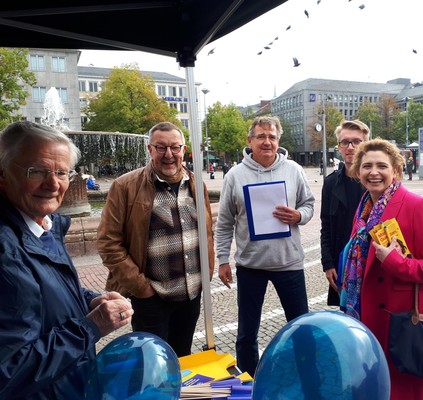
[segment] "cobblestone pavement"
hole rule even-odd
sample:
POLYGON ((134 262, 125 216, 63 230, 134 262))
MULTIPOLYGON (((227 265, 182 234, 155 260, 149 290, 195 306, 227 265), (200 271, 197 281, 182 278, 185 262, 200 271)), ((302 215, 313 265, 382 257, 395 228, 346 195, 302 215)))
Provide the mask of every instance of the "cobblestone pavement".
MULTIPOLYGON (((213 333, 206 337, 203 311, 198 322, 192 349, 193 353, 197 353, 214 345, 218 353, 229 353, 235 356, 235 344, 237 329, 236 280, 230 289, 226 288, 219 280, 216 267, 216 272, 210 285, 212 304, 212 311, 213 333)), ((320 261, 320 216, 322 177, 319 173, 319 168, 304 168, 312 191, 316 199, 313 219, 309 223, 301 227, 302 243, 305 253, 305 270, 308 299, 310 311, 331 310, 336 310, 336 307, 327 307, 326 302, 328 284, 322 269, 320 261)), ((259 337, 260 350, 263 351, 274 336, 286 323, 286 319, 278 297, 272 285, 270 284, 264 301, 259 337)), ((103 292, 107 275, 107 270, 102 264, 99 256, 77 257, 73 259, 83 286, 103 292)), ((220 190, 223 179, 221 171, 215 172, 215 179, 211 180, 204 172, 203 179, 210 190, 220 190)), ((411 190, 423 195, 423 181, 419 181, 417 174, 412 181, 404 180, 404 185, 411 190)), ((115 338, 130 331, 130 328, 123 328, 102 339, 97 346, 97 350, 101 349, 108 343, 115 338)))

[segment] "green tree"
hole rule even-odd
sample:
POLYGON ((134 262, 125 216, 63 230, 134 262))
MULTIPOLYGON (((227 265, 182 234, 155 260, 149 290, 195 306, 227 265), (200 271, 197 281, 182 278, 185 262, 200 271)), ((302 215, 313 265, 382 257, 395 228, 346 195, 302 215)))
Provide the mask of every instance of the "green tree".
POLYGON ((136 64, 129 64, 121 67, 112 69, 111 73, 98 95, 98 97, 90 101, 86 111, 88 121, 84 126, 84 130, 101 131, 113 131, 143 134, 147 133, 150 128, 157 123, 163 121, 169 121, 181 126, 180 122, 176 118, 177 110, 170 108, 165 101, 157 96, 154 89, 154 82, 149 75, 142 74, 136 64))
POLYGON ((21 119, 19 112, 20 107, 26 104, 26 99, 29 95, 28 91, 23 88, 24 85, 33 86, 36 84, 35 74, 28 70, 28 49, 16 49, 0 48, 0 130, 4 129, 7 125, 14 121, 21 119))
POLYGON ((368 102, 366 102, 360 106, 355 115, 353 119, 357 119, 368 125, 371 131, 372 137, 376 137, 381 136, 382 130, 382 115, 381 115, 377 104, 368 102))
POLYGON ((408 105, 408 111, 405 111, 399 112, 395 114, 392 126, 393 138, 397 144, 406 144, 406 128, 407 118, 408 118, 408 133, 409 144, 418 141, 418 129, 423 127, 423 104, 419 103, 416 103, 411 100, 408 105), (408 117, 407 116, 407 112, 408 112, 408 117))
POLYGON ((240 152, 246 145, 246 139, 248 126, 240 111, 233 103, 225 106, 218 102, 217 102, 212 106, 208 108, 207 118, 208 130, 208 137, 210 138, 211 148, 219 153, 225 153, 226 160, 234 160, 236 157, 237 151, 240 152))

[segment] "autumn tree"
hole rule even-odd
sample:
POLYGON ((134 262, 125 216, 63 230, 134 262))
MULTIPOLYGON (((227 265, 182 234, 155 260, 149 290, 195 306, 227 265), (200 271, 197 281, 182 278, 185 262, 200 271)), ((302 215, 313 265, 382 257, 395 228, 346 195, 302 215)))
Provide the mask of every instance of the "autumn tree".
MULTIPOLYGON (((395 116, 399 111, 400 113, 399 107, 395 99, 392 95, 387 94, 383 94, 380 101, 377 105, 381 118, 381 130, 379 136, 385 139, 389 140, 393 140, 394 136, 392 126, 395 116)), ((372 136, 375 137, 375 135, 372 136)))
POLYGON ((98 97, 90 101, 86 111, 88 119, 84 126, 84 130, 100 131, 123 132, 143 134, 147 133, 150 128, 157 123, 163 121, 169 121, 181 126, 180 122, 176 118, 177 110, 170 108, 166 102, 157 96, 151 76, 141 73, 137 64, 128 64, 121 67, 112 69, 111 73, 98 95, 98 97))
MULTIPOLYGON (((328 102, 325 106, 325 119, 326 141, 326 147, 333 147, 337 145, 337 140, 335 136, 334 132, 336 128, 344 118, 342 113, 338 109, 334 107, 328 102)), ((311 123, 307 127, 307 132, 311 137, 311 144, 314 148, 318 149, 322 149, 322 132, 318 132, 314 129, 317 122, 321 123, 322 119, 322 112, 323 110, 321 105, 319 105, 316 110, 317 120, 311 123)))
POLYGON ((21 119, 19 112, 21 106, 26 105, 26 99, 29 95, 28 91, 23 88, 24 85, 33 86, 36 84, 35 74, 28 70, 28 49, 16 48, 12 49, 4 48, 0 48, 0 130, 4 129, 7 125, 14 121, 21 119))

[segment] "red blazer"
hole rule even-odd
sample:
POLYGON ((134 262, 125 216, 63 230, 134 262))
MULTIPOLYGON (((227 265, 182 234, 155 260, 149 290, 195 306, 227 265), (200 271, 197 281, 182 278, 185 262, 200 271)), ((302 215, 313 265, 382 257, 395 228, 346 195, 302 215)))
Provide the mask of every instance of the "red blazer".
POLYGON ((396 399, 402 400, 409 399, 423 399, 423 379, 399 372, 393 364, 387 351, 389 322, 390 315, 384 309, 394 312, 404 312, 412 309, 414 300, 414 283, 420 283, 419 298, 419 311, 423 314, 423 197, 408 191, 402 184, 389 201, 384 211, 380 222, 393 218, 397 219, 407 245, 414 259, 404 258, 393 250, 382 264, 375 256, 375 249, 371 242, 362 284, 361 303, 361 320, 376 336, 385 352, 389 364, 391 376, 391 400, 396 399))

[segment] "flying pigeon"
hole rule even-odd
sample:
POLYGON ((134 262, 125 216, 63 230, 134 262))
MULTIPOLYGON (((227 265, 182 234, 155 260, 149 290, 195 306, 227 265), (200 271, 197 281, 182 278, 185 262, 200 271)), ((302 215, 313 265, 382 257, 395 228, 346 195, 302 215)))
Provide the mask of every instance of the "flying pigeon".
POLYGON ((365 5, 363 4, 359 6, 359 9, 363 10, 365 7, 365 5))
POLYGON ((319 5, 321 1, 322 0, 317 0, 317 5, 319 5))
POLYGON ((413 53, 417 54, 417 50, 413 49, 413 51, 412 49, 413 53))
POLYGON ((262 53, 262 51, 261 51, 257 53, 257 55, 261 55, 262 53))
POLYGON ((278 40, 279 39, 277 35, 274 39, 274 40, 278 40))
POLYGON ((298 67, 300 64, 297 58, 295 57, 293 57, 294 67, 298 67))
POLYGON ((291 25, 290 25, 285 29, 287 30, 291 29, 291 25))
POLYGON ((207 55, 209 55, 214 54, 215 48, 214 48, 210 50, 207 55))
POLYGON ((273 44, 273 40, 272 42, 268 43, 268 46, 271 46, 273 44))
POLYGON ((307 17, 308 18, 309 18, 309 14, 307 10, 304 10, 304 12, 307 17))
POLYGON ((263 48, 267 50, 271 48, 269 46, 265 46, 265 47, 263 48))

